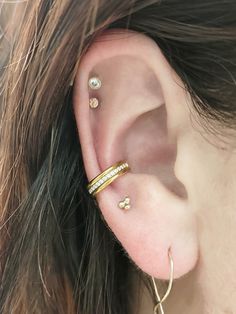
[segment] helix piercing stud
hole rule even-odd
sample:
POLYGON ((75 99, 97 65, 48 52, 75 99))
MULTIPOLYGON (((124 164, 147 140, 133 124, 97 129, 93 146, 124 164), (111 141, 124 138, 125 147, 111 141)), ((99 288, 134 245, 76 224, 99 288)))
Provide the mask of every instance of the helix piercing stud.
POLYGON ((94 90, 96 90, 100 89, 102 84, 100 79, 96 77, 91 77, 88 82, 90 88, 94 90))
POLYGON ((123 200, 118 203, 118 207, 122 209, 126 209, 126 210, 130 209, 131 205, 130 204, 130 199, 127 195, 124 200, 123 200))
POLYGON ((97 98, 90 98, 89 102, 89 106, 94 109, 95 107, 96 109, 99 105, 99 102, 97 98))

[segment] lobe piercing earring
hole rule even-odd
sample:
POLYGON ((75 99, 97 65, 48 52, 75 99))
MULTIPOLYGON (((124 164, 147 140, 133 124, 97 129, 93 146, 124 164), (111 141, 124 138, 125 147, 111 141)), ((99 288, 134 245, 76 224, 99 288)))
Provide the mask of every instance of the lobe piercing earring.
POLYGON ((155 296, 156 294, 157 303, 154 307, 153 312, 153 314, 164 314, 164 311, 162 303, 164 302, 169 295, 171 291, 173 285, 174 275, 174 263, 171 252, 171 248, 169 248, 168 253, 170 268, 170 277, 168 287, 166 292, 164 296, 161 299, 155 282, 155 280, 153 276, 151 276, 151 278, 154 288, 155 296))
POLYGON ((122 209, 127 209, 125 210, 130 209, 130 199, 127 195, 124 200, 119 202, 118 205, 118 207, 122 209))
POLYGON ((102 84, 100 79, 97 77, 91 77, 88 82, 90 88, 94 90, 96 90, 100 89, 102 84))
POLYGON ((99 104, 99 102, 97 98, 90 98, 89 102, 89 106, 92 108, 97 108, 99 104))

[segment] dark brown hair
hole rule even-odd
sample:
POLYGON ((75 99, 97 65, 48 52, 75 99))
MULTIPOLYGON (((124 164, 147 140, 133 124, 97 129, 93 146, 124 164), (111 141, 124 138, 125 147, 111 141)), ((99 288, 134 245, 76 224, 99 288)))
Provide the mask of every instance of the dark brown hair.
POLYGON ((154 39, 161 48, 167 59, 184 83, 193 100, 193 108, 209 126, 216 122, 219 128, 224 126, 235 128, 236 116, 236 19, 236 0, 165 0, 161 1, 147 0, 120 1, 114 0, 35 0, 27 2, 23 22, 11 48, 2 76, 1 130, 0 213, 1 220, 0 231, 1 254, 0 259, 0 310, 2 314, 31 313, 127 314, 131 312, 132 294, 130 275, 132 270, 139 271, 130 261, 126 253, 103 220, 96 202, 91 198, 86 189, 87 180, 85 175, 72 107, 72 89, 70 85, 81 57, 95 38, 104 30, 110 28, 128 28, 144 33, 154 39))

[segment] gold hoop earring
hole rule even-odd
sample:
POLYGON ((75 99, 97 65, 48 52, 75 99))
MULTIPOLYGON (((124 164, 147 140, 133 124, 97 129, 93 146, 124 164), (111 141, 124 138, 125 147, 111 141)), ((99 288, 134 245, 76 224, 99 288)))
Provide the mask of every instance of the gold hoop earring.
POLYGON ((120 176, 126 173, 130 168, 127 162, 123 161, 119 161, 110 167, 105 170, 93 179, 91 180, 87 186, 87 188, 90 194, 95 195, 106 187, 112 182, 120 176))
POLYGON ((156 314, 164 314, 164 310, 162 304, 166 299, 169 295, 171 291, 173 283, 174 273, 174 264, 173 259, 171 255, 170 249, 169 247, 168 253, 170 265, 170 277, 168 286, 167 290, 165 294, 161 299, 156 285, 154 277, 152 275, 152 281, 154 288, 155 293, 157 301, 157 303, 154 307, 153 313, 156 314))

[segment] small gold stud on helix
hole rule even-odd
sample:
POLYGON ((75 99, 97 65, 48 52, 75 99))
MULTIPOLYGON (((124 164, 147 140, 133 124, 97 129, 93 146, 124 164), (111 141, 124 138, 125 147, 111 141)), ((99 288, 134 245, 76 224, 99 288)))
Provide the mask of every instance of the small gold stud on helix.
POLYGON ((118 207, 122 209, 127 209, 125 210, 130 209, 131 205, 130 204, 130 199, 127 195, 124 200, 123 200, 118 203, 118 207))
POLYGON ((91 77, 88 82, 90 88, 94 90, 96 90, 100 89, 102 84, 100 79, 97 77, 91 77))
POLYGON ((91 108, 97 108, 99 104, 99 102, 97 98, 92 98, 89 100, 89 104, 91 108))

